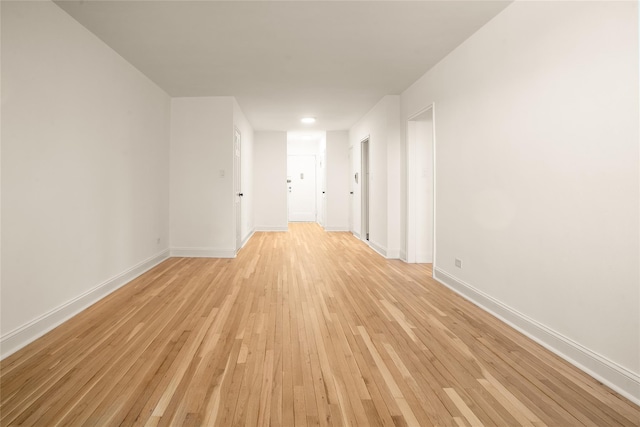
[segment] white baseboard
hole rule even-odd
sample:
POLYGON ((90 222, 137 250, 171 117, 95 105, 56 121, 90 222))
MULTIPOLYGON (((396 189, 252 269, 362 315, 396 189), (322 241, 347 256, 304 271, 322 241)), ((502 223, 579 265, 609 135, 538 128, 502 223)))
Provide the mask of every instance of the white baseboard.
POLYGON ((16 329, 0 337, 0 358, 3 359, 29 344, 85 309, 160 263, 169 258, 169 250, 167 249, 143 261, 114 277, 100 284, 67 302, 57 307, 16 329))
POLYGON ((236 254, 235 250, 222 249, 204 248, 171 248, 171 257, 205 258, 235 258, 236 254))
POLYGON ((255 232, 255 230, 251 230, 244 239, 242 243, 241 248, 243 248, 253 236, 255 232))
POLYGON ((387 258, 390 259, 401 259, 401 253, 399 249, 388 249, 387 252, 387 258))
POLYGON ((433 254, 430 252, 417 252, 416 255, 416 262, 421 263, 433 263, 433 254))
POLYGON ((386 258, 387 256, 387 249, 378 244, 372 241, 368 241, 368 242, 365 241, 372 249, 381 255, 386 258))
POLYGON ((407 262, 407 255, 405 250, 400 250, 399 254, 399 258, 404 261, 407 262))
POLYGON ((352 233, 356 238, 361 240, 361 238, 360 233, 356 232, 357 231, 352 231, 352 233))
POLYGON ((347 232, 349 231, 349 227, 347 226, 326 226, 328 227, 324 227, 324 230, 328 232, 347 232))
POLYGON ((398 250, 390 250, 376 243, 377 242, 370 241, 366 242, 371 248, 379 254, 388 259, 399 259, 400 257, 400 251, 398 250))
POLYGON ((529 317, 517 311, 450 274, 438 268, 434 268, 434 278, 441 283, 543 346, 635 403, 640 405, 640 375, 627 369, 529 317))
POLYGON ((256 226, 255 229, 256 232, 288 232, 288 225, 286 226, 256 226))

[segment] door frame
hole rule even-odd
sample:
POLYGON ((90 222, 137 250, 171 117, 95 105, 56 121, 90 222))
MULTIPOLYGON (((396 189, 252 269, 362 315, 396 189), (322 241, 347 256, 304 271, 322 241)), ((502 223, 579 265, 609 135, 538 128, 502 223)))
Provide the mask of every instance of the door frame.
POLYGON ((234 147, 233 179, 234 183, 234 198, 235 228, 236 252, 240 250, 242 246, 242 242, 243 238, 242 233, 242 199, 243 195, 241 187, 241 153, 241 131, 234 125, 234 139, 233 143, 234 147))
MULTIPOLYGON (((349 198, 348 221, 348 230, 353 233, 353 219, 354 211, 353 213, 354 186, 354 182, 353 177, 349 177, 349 191, 350 193, 349 198)), ((349 169, 350 175, 352 171, 353 167, 353 146, 349 147, 348 155, 349 169)))
POLYGON ((318 168, 318 154, 287 154, 287 185, 288 189, 287 196, 287 223, 292 222, 308 222, 306 221, 292 221, 290 217, 290 204, 291 184, 289 181, 290 176, 289 173, 289 157, 312 157, 314 166, 313 169, 315 183, 314 188, 314 193, 313 197, 314 205, 314 218, 311 222, 318 222, 318 177, 319 173, 318 168))
POLYGON ((406 261, 410 263, 416 263, 417 247, 416 235, 417 229, 417 202, 418 198, 417 189, 417 184, 418 174, 416 158, 417 149, 415 139, 409 137, 409 130, 410 122, 427 112, 431 111, 432 129, 431 127, 432 149, 432 187, 433 185, 432 197, 432 272, 436 270, 436 226, 437 222, 436 217, 436 187, 436 152, 436 111, 434 102, 424 108, 409 116, 406 123, 407 159, 407 208, 406 261))
POLYGON ((368 242, 370 241, 370 170, 370 136, 369 135, 360 141, 361 160, 360 175, 360 181, 361 213, 361 240, 368 242))

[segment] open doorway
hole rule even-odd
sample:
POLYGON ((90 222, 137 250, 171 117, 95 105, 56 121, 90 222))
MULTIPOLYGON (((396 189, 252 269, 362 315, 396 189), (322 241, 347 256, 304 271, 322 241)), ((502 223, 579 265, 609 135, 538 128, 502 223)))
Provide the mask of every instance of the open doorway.
POLYGON ((407 169, 408 173, 407 182, 408 195, 407 242, 407 263, 433 263, 435 259, 435 142, 434 108, 432 105, 409 118, 407 125, 407 169))

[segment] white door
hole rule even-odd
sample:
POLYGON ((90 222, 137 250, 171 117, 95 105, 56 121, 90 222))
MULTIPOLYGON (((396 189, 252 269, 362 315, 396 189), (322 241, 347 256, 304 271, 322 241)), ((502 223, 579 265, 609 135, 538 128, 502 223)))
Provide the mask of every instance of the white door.
POLYGON ((314 155, 288 155, 288 218, 290 222, 316 222, 316 159, 314 155))
POLYGON ((319 219, 319 223, 324 227, 326 227, 327 221, 327 208, 326 189, 327 185, 326 176, 326 150, 327 149, 323 148, 320 153, 319 172, 318 182, 319 181, 318 191, 320 191, 320 204, 318 213, 319 219))
POLYGON ((357 237, 360 238, 361 228, 361 179, 360 175, 361 161, 360 149, 357 145, 355 150, 352 146, 350 149, 351 159, 351 175, 350 179, 351 183, 351 206, 350 210, 351 212, 351 227, 350 231, 357 237))
POLYGON ((361 210, 362 220, 361 227, 362 225, 361 239, 364 240, 369 241, 370 222, 369 211, 370 182, 369 167, 369 140, 367 139, 361 142, 361 154, 362 158, 361 163, 361 203, 362 205, 361 210))
POLYGON ((240 249, 242 245, 241 220, 242 216, 241 212, 242 198, 243 195, 241 187, 241 135, 239 130, 235 127, 234 132, 234 182, 235 204, 235 214, 236 244, 236 250, 240 249))
POLYGON ((348 158, 350 171, 349 188, 350 193, 349 200, 349 216, 348 221, 349 227, 349 231, 353 232, 354 228, 353 219, 354 212, 353 205, 355 197, 354 196, 354 178, 353 173, 354 169, 353 164, 353 147, 349 147, 349 153, 348 158))

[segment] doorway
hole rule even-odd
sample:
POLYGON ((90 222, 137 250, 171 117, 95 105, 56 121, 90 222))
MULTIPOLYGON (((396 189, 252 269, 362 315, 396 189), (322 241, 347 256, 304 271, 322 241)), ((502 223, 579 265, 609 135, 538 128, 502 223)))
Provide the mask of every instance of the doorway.
POLYGON ((434 109, 432 104, 431 106, 409 118, 407 125, 407 166, 408 174, 407 181, 408 185, 407 228, 407 263, 433 263, 435 259, 435 142, 434 109))
POLYGON ((315 222, 317 218, 316 199, 316 155, 289 155, 287 164, 288 206, 288 222, 315 222))
POLYGON ((369 241, 369 208, 370 202, 369 198, 370 194, 369 187, 370 189, 369 164, 369 139, 367 138, 361 142, 361 210, 362 219, 361 222, 362 229, 361 238, 366 241, 369 241))

